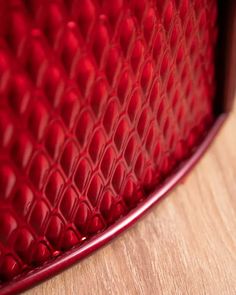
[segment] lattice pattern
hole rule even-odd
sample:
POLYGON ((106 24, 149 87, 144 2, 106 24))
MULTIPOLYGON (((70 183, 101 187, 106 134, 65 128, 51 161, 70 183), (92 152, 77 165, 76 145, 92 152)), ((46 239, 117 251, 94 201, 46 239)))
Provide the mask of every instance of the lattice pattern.
POLYGON ((213 120, 214 72, 214 55, 217 32, 216 24, 217 10, 216 0, 111 0, 24 0, 0 1, 0 210, 0 283, 10 279, 43 263, 73 247, 77 247, 86 240, 108 227, 146 198, 177 166, 181 161, 189 156, 207 131, 213 120))

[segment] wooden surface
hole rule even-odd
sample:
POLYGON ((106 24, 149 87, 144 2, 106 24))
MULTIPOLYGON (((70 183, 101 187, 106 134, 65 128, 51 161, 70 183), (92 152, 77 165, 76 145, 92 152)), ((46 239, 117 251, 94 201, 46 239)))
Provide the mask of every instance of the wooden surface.
POLYGON ((25 294, 83 294, 168 294, 197 294, 232 295, 236 294, 236 107, 233 111, 217 138, 200 162, 180 185, 134 226, 114 240, 108 245, 59 275, 30 290, 25 294))

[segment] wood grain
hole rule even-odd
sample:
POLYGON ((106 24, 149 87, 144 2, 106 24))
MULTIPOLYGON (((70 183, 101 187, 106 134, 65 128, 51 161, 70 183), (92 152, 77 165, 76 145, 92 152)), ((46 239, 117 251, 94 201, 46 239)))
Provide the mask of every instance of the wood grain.
POLYGON ((95 253, 59 275, 32 289, 24 294, 83 294, 173 294, 227 294, 231 295, 236 294, 236 129, 236 107, 233 111, 217 138, 200 162, 180 185, 134 226, 109 244, 95 253))

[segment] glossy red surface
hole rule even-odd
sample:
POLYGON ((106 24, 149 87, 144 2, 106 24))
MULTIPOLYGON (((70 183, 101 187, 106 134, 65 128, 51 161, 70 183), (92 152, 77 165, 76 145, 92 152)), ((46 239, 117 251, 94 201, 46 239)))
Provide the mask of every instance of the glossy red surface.
MULTIPOLYGON (((215 89, 215 52, 217 37, 217 0, 188 0, 165 1, 124 0, 108 1, 91 0, 43 1, 0 0, 0 227, 0 288, 4 291, 21 289, 70 264, 104 243, 135 220, 161 196, 153 197, 153 193, 185 162, 191 157, 208 133, 215 120, 213 109, 215 89)), ((173 186, 178 177, 168 184, 173 186)))

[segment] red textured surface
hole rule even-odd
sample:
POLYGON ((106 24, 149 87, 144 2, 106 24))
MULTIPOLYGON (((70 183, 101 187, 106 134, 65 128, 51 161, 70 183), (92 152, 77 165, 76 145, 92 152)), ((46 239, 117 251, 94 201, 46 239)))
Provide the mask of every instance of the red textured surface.
POLYGON ((217 36, 217 0, 148 0, 66 0, 42 1, 0 0, 0 287, 13 278, 23 276, 44 263, 53 263, 53 259, 73 247, 78 248, 87 240, 106 229, 141 203, 167 178, 182 161, 188 158, 203 139, 214 121, 213 104, 215 85, 214 53, 217 36))

